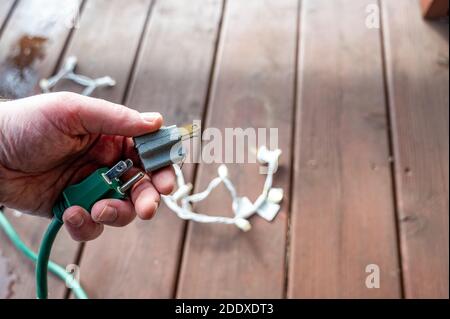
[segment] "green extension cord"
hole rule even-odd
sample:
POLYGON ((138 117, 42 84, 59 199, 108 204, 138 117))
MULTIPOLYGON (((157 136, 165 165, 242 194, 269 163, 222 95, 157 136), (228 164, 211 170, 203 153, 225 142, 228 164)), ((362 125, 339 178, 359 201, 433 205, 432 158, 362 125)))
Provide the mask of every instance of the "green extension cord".
MULTIPOLYGON (((142 171, 123 184, 119 178, 133 167, 133 162, 128 158, 127 160, 118 162, 113 168, 99 168, 79 184, 69 186, 63 192, 53 208, 53 218, 43 238, 37 255, 26 247, 3 214, 0 214, 0 224, 17 248, 22 251, 25 255, 36 263, 36 291, 38 299, 46 299, 48 294, 47 279, 48 270, 70 283, 71 287, 78 298, 87 298, 85 292, 71 275, 66 273, 64 269, 49 260, 52 246, 59 231, 63 224, 63 215, 67 208, 74 206, 80 206, 90 213, 94 204, 100 200, 109 198, 122 199, 126 197, 126 192, 145 175, 142 171)), ((169 127, 164 127, 155 132, 135 137, 135 147, 145 170, 149 172, 181 161, 185 154, 181 141, 187 138, 191 138, 200 128, 195 125, 187 125, 180 128, 174 125, 169 127)))
POLYGON ((38 257, 36 265, 36 293, 38 299, 46 299, 48 294, 47 279, 47 273, 50 255, 52 246, 57 234, 64 223, 58 219, 54 217, 51 222, 46 231, 44 235, 40 245, 38 257))
POLYGON ((53 218, 43 237, 37 256, 23 243, 11 225, 3 214, 1 214, 1 225, 16 247, 24 253, 29 258, 36 262, 36 293, 38 299, 46 299, 48 295, 47 272, 49 270, 53 272, 59 277, 67 280, 75 294, 79 298, 86 299, 87 295, 73 277, 65 272, 63 268, 49 261, 52 246, 59 231, 63 225, 63 215, 65 210, 70 207, 76 205, 90 211, 95 203, 102 199, 109 198, 122 199, 126 197, 126 191, 144 176, 143 171, 137 174, 124 184, 120 181, 119 177, 133 167, 133 162, 129 160, 118 162, 112 169, 102 168, 97 170, 79 184, 69 186, 64 190, 59 199, 53 208, 53 218))
MULTIPOLYGON (((3 210, 0 209, 0 227, 18 250, 23 253, 25 257, 36 263, 38 258, 36 253, 29 248, 22 240, 4 214, 3 210)), ((60 279, 68 284, 72 290, 75 296, 79 299, 88 299, 87 295, 83 289, 71 274, 67 273, 65 269, 59 265, 49 260, 48 265, 48 270, 60 279)), ((45 276, 46 279, 46 273, 45 276)))
POLYGON ((119 177, 133 167, 133 163, 130 159, 120 162, 110 169, 106 168, 98 169, 79 184, 69 186, 63 192, 59 200, 53 207, 53 218, 41 242, 36 265, 36 293, 38 299, 46 299, 48 294, 47 281, 47 270, 51 249, 58 232, 63 224, 63 215, 65 210, 70 207, 75 205, 80 206, 89 212, 97 201, 108 198, 122 199, 126 197, 126 191, 144 176, 144 172, 139 172, 123 185, 119 177))

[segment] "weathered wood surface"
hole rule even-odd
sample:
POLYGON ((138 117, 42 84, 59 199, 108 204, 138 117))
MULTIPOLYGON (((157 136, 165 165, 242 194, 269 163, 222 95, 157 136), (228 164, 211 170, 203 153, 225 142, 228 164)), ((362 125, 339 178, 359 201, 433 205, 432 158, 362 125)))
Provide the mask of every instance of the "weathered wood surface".
MULTIPOLYGON (((38 82, 41 78, 52 75, 71 29, 70 24, 67 20, 70 15, 70 10, 61 10, 60 0, 45 0, 33 1, 21 0, 17 5, 2 35, 0 43, 0 95, 9 98, 18 98, 39 93, 38 82)), ((76 8, 81 1, 76 0, 68 0, 66 6, 70 8, 76 8)))
POLYGON ((400 285, 397 252, 395 217, 390 166, 387 118, 383 82, 383 71, 379 30, 364 27, 365 9, 369 0, 348 5, 347 1, 307 0, 302 2, 298 103, 293 203, 292 208, 289 296, 294 298, 365 297, 400 297, 400 285), (379 289, 366 288, 366 265, 377 264, 381 273, 381 285, 379 289), (334 23, 328 23, 335 15, 341 17, 334 23))
MULTIPOLYGON (((79 57, 77 72, 94 77, 109 75, 117 80, 116 87, 96 90, 94 96, 125 104, 140 111, 160 111, 168 124, 184 124, 195 119, 204 119, 203 127, 225 128, 278 127, 279 145, 283 152, 274 185, 285 188, 285 196, 280 213, 271 224, 256 216, 250 219, 253 229, 245 234, 233 226, 196 224, 180 220, 162 204, 156 217, 150 222, 136 221, 124 228, 107 228, 100 238, 87 244, 80 255, 79 245, 60 232, 51 257, 64 266, 78 261, 81 267, 81 281, 90 296, 95 298, 248 297, 349 297, 368 298, 431 297, 448 298, 448 102, 448 23, 423 21, 419 0, 381 0, 382 30, 366 26, 369 0, 252 0, 248 1, 228 0, 141 0, 124 3, 120 0, 84 0, 76 29, 67 17, 67 7, 80 4, 78 0, 66 1, 63 8, 59 0, 1 0, 0 5, 0 96, 18 98, 38 93, 38 79, 52 75, 70 54, 79 57), (366 265, 380 267, 380 289, 367 289, 366 265)), ((35 298, 34 267, 0 234, 0 297, 35 298)), ((239 193, 253 200, 259 195, 265 175, 258 175, 258 163, 228 164, 229 171, 239 193)), ((27 244, 36 250, 49 220, 28 216, 15 217, 10 211, 6 213, 27 244)), ((216 173, 217 164, 184 164, 185 179, 195 182, 195 191, 202 190, 216 173)), ((229 195, 218 188, 206 201, 196 205, 195 210, 213 214, 231 213, 229 195)), ((50 275, 50 296, 56 298, 67 296, 65 284, 50 275)), ((69 82, 62 82, 55 89, 80 92, 81 88, 69 82)))
MULTIPOLYGON (((285 257, 291 150, 294 100, 294 82, 297 29, 297 1, 232 1, 226 3, 223 26, 211 96, 205 126, 220 129, 223 135, 225 128, 278 128, 278 146, 283 152, 280 164, 274 183, 285 190, 286 197, 279 215, 271 224, 260 217, 251 218, 252 231, 245 233, 233 226, 190 223, 188 230, 177 297, 188 298, 272 297, 279 298, 284 295, 285 257)), ((244 194, 254 201, 261 191, 265 175, 258 174, 259 164, 228 164, 230 176, 240 194, 244 194)), ((208 199, 195 206, 196 211, 215 214, 232 214, 230 197, 222 187, 214 191, 208 199)), ((201 163, 199 167, 196 190, 203 190, 217 171, 217 165, 201 163)))
MULTIPOLYGON (((167 124, 184 124, 195 119, 201 119, 203 114, 210 73, 221 12, 222 4, 220 0, 197 1, 171 0, 156 2, 151 14, 149 25, 144 37, 141 51, 138 58, 135 75, 132 79, 128 96, 125 104, 141 111, 158 111, 162 113, 167 124)), ((94 297, 119 298, 131 297, 136 298, 171 298, 174 294, 183 240, 183 231, 185 222, 179 219, 162 204, 155 218, 151 222, 137 220, 124 229, 107 229, 101 238, 87 245, 82 261, 83 279, 94 297)), ((184 167, 187 179, 192 179, 193 165, 184 167)))
POLYGON ((5 0, 1 2, 0 3, 0 32, 4 26, 4 24, 6 21, 9 14, 12 14, 13 6, 15 4, 15 0, 5 0))
POLYGON ((389 99, 392 121, 396 185, 397 193, 405 296, 412 298, 449 298, 449 147, 449 37, 448 22, 426 22, 421 17, 420 8, 407 0, 392 1, 384 0, 382 4, 385 42, 389 99))

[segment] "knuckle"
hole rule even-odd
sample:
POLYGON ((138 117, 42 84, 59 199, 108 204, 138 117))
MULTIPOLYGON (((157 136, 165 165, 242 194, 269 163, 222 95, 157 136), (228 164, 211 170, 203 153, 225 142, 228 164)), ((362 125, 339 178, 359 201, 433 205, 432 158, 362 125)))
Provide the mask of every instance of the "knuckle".
POLYGON ((61 107, 71 116, 77 117, 80 112, 83 105, 83 100, 80 99, 80 95, 72 92, 63 91, 59 92, 51 93, 53 100, 53 105, 61 111, 61 107))

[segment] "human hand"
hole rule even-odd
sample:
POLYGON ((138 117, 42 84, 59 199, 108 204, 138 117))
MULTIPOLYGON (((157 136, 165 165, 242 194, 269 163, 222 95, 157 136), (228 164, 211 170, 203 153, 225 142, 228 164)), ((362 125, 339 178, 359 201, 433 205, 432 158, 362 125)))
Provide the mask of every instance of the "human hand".
MULTIPOLYGON (((121 159, 130 158, 135 164, 139 162, 131 137, 158 130, 162 124, 162 116, 158 113, 140 113, 121 105, 68 92, 60 92, 40 95, 0 104, 0 204, 28 213, 50 217, 53 204, 64 189, 69 185, 79 182, 100 167, 111 166, 121 159)), ((80 241, 92 240, 101 234, 104 225, 123 226, 131 222, 137 214, 142 220, 152 218, 158 206, 161 194, 169 194, 172 190, 176 179, 171 167, 162 169, 136 183, 130 191, 130 199, 122 200, 112 199, 99 200, 93 207, 90 214, 79 206, 70 207, 65 212, 63 218, 67 229, 74 239, 80 241)), ((125 180, 137 173, 137 168, 133 168, 124 176, 125 180)))

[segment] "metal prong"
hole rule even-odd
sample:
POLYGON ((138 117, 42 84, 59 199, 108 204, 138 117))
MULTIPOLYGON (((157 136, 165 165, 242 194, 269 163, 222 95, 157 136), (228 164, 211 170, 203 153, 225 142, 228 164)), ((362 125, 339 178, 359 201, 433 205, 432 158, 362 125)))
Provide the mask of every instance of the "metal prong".
POLYGON ((180 127, 179 128, 180 135, 181 135, 183 140, 186 139, 190 138, 196 135, 196 134, 199 130, 199 126, 195 124, 190 124, 180 127))
POLYGON ((114 179, 119 177, 129 170, 129 169, 133 167, 133 162, 129 159, 128 159, 124 161, 120 161, 108 171, 104 174, 104 176, 107 180, 109 182, 114 179))
POLYGON ((124 194, 127 190, 128 190, 136 183, 143 178, 145 174, 143 172, 139 172, 139 173, 135 175, 118 189, 120 193, 124 194))

